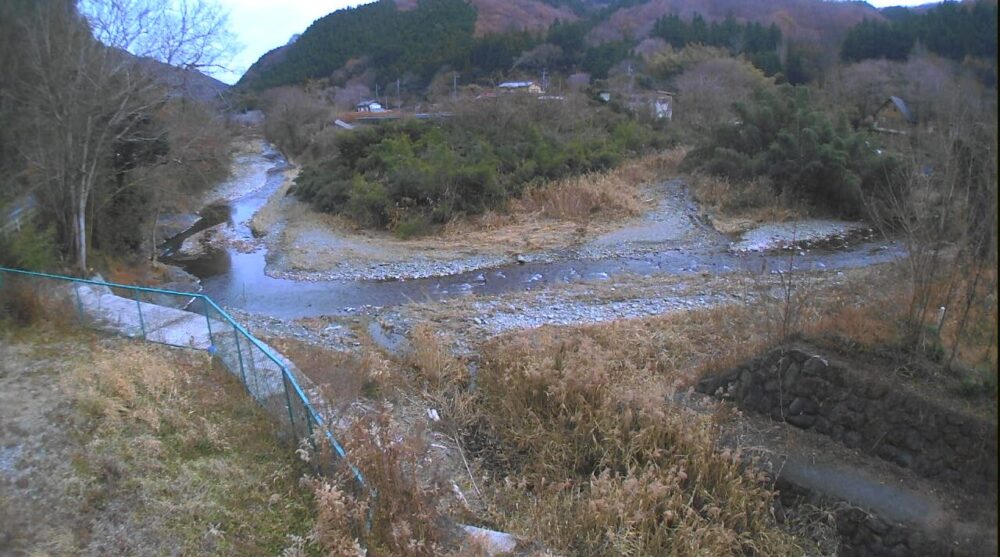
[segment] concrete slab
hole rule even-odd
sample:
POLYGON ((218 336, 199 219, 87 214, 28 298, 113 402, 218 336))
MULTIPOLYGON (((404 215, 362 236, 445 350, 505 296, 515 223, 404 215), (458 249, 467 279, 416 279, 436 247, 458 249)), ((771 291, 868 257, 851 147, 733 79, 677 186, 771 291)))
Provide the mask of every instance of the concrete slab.
MULTIPOLYGON (((212 352, 230 372, 245 381, 252 396, 262 402, 285 391, 281 368, 239 333, 228 323, 193 312, 117 296, 106 287, 80 284, 74 287, 79 295, 80 309, 91 324, 99 329, 126 336, 169 345, 212 352)), ((270 346, 263 346, 294 374, 294 366, 270 346)))

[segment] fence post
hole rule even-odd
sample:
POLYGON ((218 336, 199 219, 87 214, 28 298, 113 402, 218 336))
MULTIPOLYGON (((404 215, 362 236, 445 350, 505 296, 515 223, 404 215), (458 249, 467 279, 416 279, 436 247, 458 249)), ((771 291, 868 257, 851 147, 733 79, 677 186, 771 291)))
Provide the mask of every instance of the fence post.
POLYGON ((307 402, 303 400, 303 406, 305 410, 306 416, 306 421, 308 429, 308 433, 311 440, 313 437, 313 417, 307 402))
POLYGON ((206 297, 202 297, 203 305, 205 313, 207 327, 208 331, 210 346, 214 346, 214 342, 211 325, 211 320, 209 316, 209 305, 206 297))
POLYGON ((249 389, 249 386, 247 382, 246 377, 242 354, 239 339, 239 332, 237 328, 234 323, 233 327, 234 339, 236 343, 236 347, 238 355, 238 359, 240 368, 241 376, 245 387, 249 389))
POLYGON ((288 372, 282 365, 282 380, 284 388, 286 401, 286 406, 288 411, 293 439, 295 436, 295 428, 293 411, 289 392, 287 374, 288 376, 288 372))
POLYGON ((253 355, 254 347, 253 343, 249 343, 248 354, 249 365, 248 368, 252 377, 256 393, 251 389, 249 383, 246 386, 247 389, 254 398, 260 396, 261 391, 260 391, 255 362, 253 355))
POLYGON ((140 299, 140 295, 138 290, 134 290, 134 295, 137 306, 137 309, 139 317, 143 340, 147 340, 146 332, 140 299))

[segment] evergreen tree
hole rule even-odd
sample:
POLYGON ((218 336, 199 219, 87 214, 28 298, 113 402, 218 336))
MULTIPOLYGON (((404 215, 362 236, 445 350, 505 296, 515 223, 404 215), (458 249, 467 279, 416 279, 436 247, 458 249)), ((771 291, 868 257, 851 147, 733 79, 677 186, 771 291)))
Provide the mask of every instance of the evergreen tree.
POLYGON ((692 151, 685 162, 690 167, 740 180, 763 176, 770 179, 776 194, 807 201, 818 207, 849 217, 862 216, 865 196, 876 194, 884 187, 884 181, 897 163, 892 157, 878 155, 867 145, 864 133, 853 131, 845 121, 835 125, 813 102, 807 88, 785 85, 773 90, 762 88, 757 90, 750 101, 735 105, 737 120, 715 128, 707 141, 692 151))
POLYGON ((855 62, 866 59, 883 58, 894 60, 905 60, 917 40, 935 54, 956 60, 961 60, 968 56, 990 59, 995 62, 997 58, 997 4, 979 0, 975 4, 967 5, 954 2, 944 2, 920 15, 904 8, 896 8, 888 12, 890 22, 865 20, 849 30, 842 45, 841 58, 846 61, 855 62))

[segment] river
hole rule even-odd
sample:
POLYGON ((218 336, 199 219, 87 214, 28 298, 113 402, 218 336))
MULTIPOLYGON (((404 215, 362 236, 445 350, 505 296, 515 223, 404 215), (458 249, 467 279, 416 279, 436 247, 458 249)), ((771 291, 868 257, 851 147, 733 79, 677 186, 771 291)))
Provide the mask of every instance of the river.
MULTIPOLYGON (((340 280, 310 281, 275 278, 266 274, 266 249, 259 241, 255 250, 232 248, 210 250, 199 259, 174 262, 200 279, 205 293, 224 306, 284 319, 326 315, 352 314, 363 309, 395 306, 411 302, 436 301, 475 294, 493 295, 583 281, 614 281, 615 276, 627 273, 643 276, 697 274, 722 274, 742 271, 773 272, 780 270, 833 270, 866 266, 889 261, 900 256, 901 248, 893 243, 882 241, 862 241, 843 249, 814 249, 772 253, 737 253, 729 249, 730 242, 720 235, 715 239, 690 245, 668 245, 620 256, 576 251, 555 254, 546 261, 517 263, 440 277, 399 280, 340 280)), ((228 222, 227 236, 245 244, 255 242, 248 223, 252 217, 280 187, 286 177, 288 163, 277 151, 266 145, 262 152, 239 155, 235 163, 234 177, 219 187, 228 200, 190 228, 165 243, 164 261, 171 262, 170 254, 190 235, 222 222, 228 222)))

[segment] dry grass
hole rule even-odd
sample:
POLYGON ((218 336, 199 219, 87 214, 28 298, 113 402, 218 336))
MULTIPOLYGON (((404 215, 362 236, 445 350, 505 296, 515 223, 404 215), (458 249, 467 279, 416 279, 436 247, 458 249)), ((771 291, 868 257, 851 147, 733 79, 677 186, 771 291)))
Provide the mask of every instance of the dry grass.
POLYGON ((0 292, 0 323, 7 322, 16 326, 23 327, 39 322, 47 313, 44 306, 44 300, 33 287, 30 283, 4 276, 3 280, 7 283, 0 292))
POLYGON ((789 204, 786 200, 776 197, 769 182, 763 178, 757 178, 748 182, 735 182, 724 178, 698 173, 689 176, 690 187, 696 200, 711 211, 713 226, 721 232, 730 234, 742 232, 756 224, 767 222, 781 222, 800 217, 807 213, 804 207, 789 204))
MULTIPOLYGON (((454 471, 448 471, 448 464, 430 453, 432 439, 451 438, 454 434, 431 433, 426 408, 445 408, 445 404, 438 396, 445 392, 455 395, 450 400, 461 400, 466 383, 460 378, 463 368, 430 327, 418 326, 411 339, 414 348, 404 357, 391 361, 372 348, 368 349, 362 362, 382 402, 363 414, 350 418, 350 424, 338 432, 351 463, 363 472, 366 488, 358 490, 351 470, 343 467, 334 478, 310 480, 319 511, 314 536, 326 555, 355 557, 362 546, 369 556, 480 555, 480 551, 457 535, 455 519, 470 519, 468 501, 455 497, 454 471)), ((436 422, 435 429, 448 428, 445 422, 436 422)))
MULTIPOLYGON (((410 338, 413 351, 397 362, 374 356, 365 366, 381 370, 380 393, 390 399, 419 398, 442 414, 434 429, 455 437, 470 462, 469 475, 481 494, 476 503, 478 521, 538 543, 558 555, 797 555, 816 551, 815 541, 791 532, 772 515, 773 493, 757 472, 746 466, 742 455, 719 449, 720 424, 725 415, 697 413, 671 401, 706 373, 731 368, 796 335, 872 351, 899 344, 902 290, 891 267, 846 272, 844 278, 770 275, 743 278, 746 303, 665 316, 580 327, 547 328, 500 337, 482 347, 474 391, 464 364, 450 353, 447 342, 429 326, 418 326, 410 338)), ((351 491, 349 477, 336 486, 328 482, 313 483, 322 513, 316 536, 331 555, 355 555, 359 546, 376 555, 466 554, 456 546, 447 525, 470 511, 457 504, 428 456, 425 424, 390 419, 388 406, 355 423, 344 436, 349 453, 380 497, 351 491), (363 529, 370 510, 372 530, 363 529)), ((982 307, 978 320, 996 316, 995 309, 982 307)))
POLYGON ((578 228, 597 221, 608 222, 640 214, 648 205, 649 201, 645 187, 660 179, 676 174, 685 153, 685 149, 678 148, 629 160, 615 169, 571 177, 529 189, 518 198, 510 200, 502 211, 490 210, 476 217, 454 219, 443 227, 442 236, 451 240, 457 240, 486 231, 490 233, 490 242, 498 234, 502 236, 509 235, 505 241, 496 241, 502 245, 523 243, 524 234, 539 236, 535 242, 540 247, 546 244, 546 235, 565 236, 559 228, 567 226, 578 235, 583 229, 578 228))
POLYGON ((312 344, 289 338, 265 337, 265 341, 294 363, 306 376, 322 390, 325 400, 338 410, 354 401, 364 393, 370 392, 373 380, 370 362, 352 353, 328 349, 312 344))
POLYGON ((716 428, 710 419, 665 402, 672 394, 669 360, 659 360, 637 333, 623 329, 609 331, 596 327, 565 337, 552 330, 500 340, 486 349, 478 378, 479 396, 470 408, 479 415, 479 428, 469 432, 485 467, 492 472, 490 484, 483 489, 492 503, 490 516, 500 527, 539 541, 558 553, 581 555, 721 555, 739 554, 798 555, 803 550, 778 527, 771 513, 772 495, 753 472, 744 468, 733 454, 716 451, 716 428))
POLYGON ((209 361, 202 355, 124 341, 97 342, 89 348, 88 363, 64 378, 62 387, 72 399, 78 415, 76 426, 83 446, 75 463, 79 476, 83 516, 90 516, 96 536, 107 530, 104 521, 127 526, 123 534, 114 534, 115 552, 139 554, 169 553, 235 555, 279 553, 288 543, 287 535, 308 532, 312 512, 310 496, 296 484, 302 472, 289 449, 278 445, 271 420, 226 372, 210 369, 209 361))
POLYGON ((452 354, 433 328, 425 324, 421 324, 416 326, 410 336, 412 348, 406 359, 406 363, 416 372, 416 377, 421 384, 423 390, 438 391, 464 382, 462 378, 464 367, 452 354))
POLYGON ((416 557, 441 555, 445 552, 451 536, 445 519, 447 508, 441 506, 448 491, 428 456, 428 444, 420 425, 404 432, 394 421, 388 408, 383 408, 354 422, 342 435, 344 446, 353 464, 363 471, 366 483, 365 489, 354 488, 354 479, 349 470, 343 470, 337 484, 323 478, 309 481, 316 497, 318 512, 314 535, 326 555, 352 557, 359 555, 416 557), (359 552, 363 546, 367 553, 359 552))
MULTIPOLYGON (((969 273, 970 269, 957 269, 943 276, 930 287, 930 307, 947 309, 946 313, 931 312, 922 323, 928 335, 921 348, 931 360, 944 361, 954 355, 954 361, 965 367, 975 368, 992 377, 992 384, 996 385, 997 365, 997 334, 996 269, 989 269, 983 273, 984 277, 978 284, 975 292, 968 291, 968 282, 956 280, 954 273, 969 273), (962 310, 968 300, 968 313, 962 310)), ((892 350, 905 352, 907 309, 911 295, 906 285, 899 280, 900 270, 891 267, 873 275, 862 294, 846 294, 841 298, 828 297, 820 318, 811 320, 803 331, 810 337, 835 337, 867 350, 892 350)))
MULTIPOLYGON (((466 442, 490 475, 484 488, 495 525, 541 542, 560 553, 591 555, 801 554, 811 542, 794 538, 771 517, 771 494, 754 475, 717 448, 717 431, 712 417, 698 415, 665 401, 705 373, 730 368, 762 353, 784 337, 780 335, 786 297, 763 295, 782 287, 781 277, 754 277, 756 300, 745 305, 720 307, 670 316, 574 328, 550 328, 503 337, 484 347, 475 400, 463 404, 466 442)), ((792 286, 809 295, 797 297, 795 328, 781 333, 882 353, 896 349, 901 337, 901 300, 906 298, 892 268, 858 271, 822 290, 809 289, 806 282, 792 286)), ((995 375, 995 328, 985 326, 997 317, 995 306, 978 308, 975 320, 982 324, 979 347, 991 355, 995 375)))
POLYGON ((4 275, 0 279, 0 329, 10 326, 23 328, 42 323, 63 331, 69 330, 76 325, 78 314, 74 301, 70 299, 71 291, 67 289, 59 290, 54 282, 39 281, 32 278, 4 275))
MULTIPOLYGON (((381 392, 389 398, 418 395, 442 414, 436 427, 456 436, 472 463, 469 473, 481 494, 479 520, 537 543, 560 555, 798 555, 815 550, 814 542, 791 533, 772 516, 773 492, 738 454, 719 449, 719 415, 698 414, 670 401, 705 373, 733 367, 795 334, 870 351, 895 346, 900 338, 902 291, 893 266, 849 272, 841 279, 826 276, 824 289, 813 288, 809 277, 758 276, 745 278, 746 303, 665 316, 582 327, 548 328, 500 337, 483 346, 473 391, 463 363, 450 354, 445 341, 428 326, 417 327, 410 339, 414 351, 396 363, 374 355, 364 366, 379 370, 381 392)), ((349 453, 380 497, 351 491, 347 476, 339 484, 317 481, 312 484, 321 507, 315 537, 330 555, 355 555, 362 546, 372 555, 466 554, 455 545, 447 524, 467 511, 457 506, 428 457, 425 425, 391 420, 388 407, 354 423, 344 437, 349 453), (364 529, 370 511, 372 529, 364 529)), ((976 336, 995 369, 995 327, 976 336)), ((996 319, 996 307, 975 307, 970 320, 984 324, 996 319)), ((983 283, 996 284, 992 274, 983 283)))
POLYGON ((607 219, 639 215, 644 207, 642 186, 649 184, 665 175, 675 173, 686 152, 682 148, 667 151, 630 160, 619 167, 608 171, 572 177, 528 190, 519 198, 509 202, 509 212, 516 214, 538 214, 546 218, 579 222, 585 222, 597 218, 607 219))

